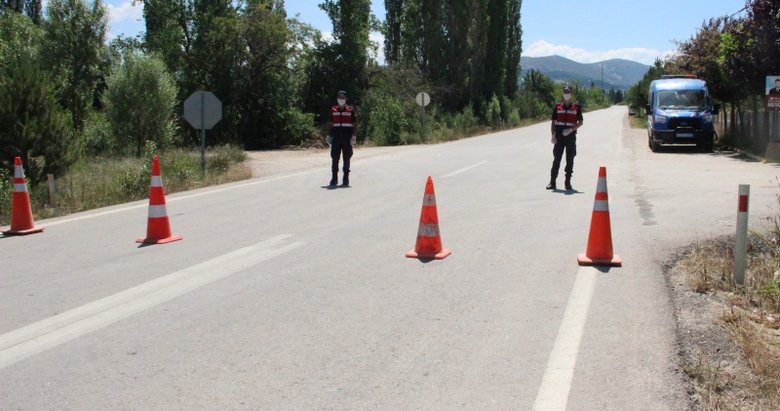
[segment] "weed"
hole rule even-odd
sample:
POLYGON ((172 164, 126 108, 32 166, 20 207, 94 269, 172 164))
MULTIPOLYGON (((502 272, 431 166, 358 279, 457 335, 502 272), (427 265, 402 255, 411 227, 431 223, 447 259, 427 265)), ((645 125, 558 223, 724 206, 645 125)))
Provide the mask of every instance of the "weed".
MULTIPOLYGON (((200 187, 251 178, 251 170, 243 164, 246 155, 239 147, 222 146, 207 150, 206 156, 207 170, 206 175, 202 176, 200 168, 200 151, 173 149, 158 153, 157 147, 153 144, 146 144, 144 158, 120 158, 106 157, 84 158, 70 167, 66 175, 55 179, 56 195, 52 204, 50 200, 48 185, 42 184, 30 190, 31 206, 36 219, 46 218, 148 198, 152 154, 158 154, 166 194, 200 187)), ((9 210, 11 190, 7 171, 0 169, 0 225, 10 224, 9 210)))

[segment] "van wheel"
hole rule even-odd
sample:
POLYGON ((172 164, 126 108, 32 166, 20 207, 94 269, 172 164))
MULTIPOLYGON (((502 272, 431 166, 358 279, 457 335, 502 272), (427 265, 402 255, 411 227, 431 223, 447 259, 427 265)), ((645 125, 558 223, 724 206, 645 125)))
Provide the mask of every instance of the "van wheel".
POLYGON ((658 152, 660 148, 660 144, 653 141, 652 136, 649 136, 648 139, 648 145, 651 151, 654 152, 658 152))

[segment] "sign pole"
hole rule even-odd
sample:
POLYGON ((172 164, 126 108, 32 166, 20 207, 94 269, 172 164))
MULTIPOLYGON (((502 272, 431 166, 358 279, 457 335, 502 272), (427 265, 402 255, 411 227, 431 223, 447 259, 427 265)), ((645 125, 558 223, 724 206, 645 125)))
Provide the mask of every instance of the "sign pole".
POLYGON ((204 101, 205 99, 205 95, 201 94, 200 96, 201 104, 200 110, 201 120, 201 177, 205 179, 205 127, 204 129, 205 121, 205 105, 204 101))

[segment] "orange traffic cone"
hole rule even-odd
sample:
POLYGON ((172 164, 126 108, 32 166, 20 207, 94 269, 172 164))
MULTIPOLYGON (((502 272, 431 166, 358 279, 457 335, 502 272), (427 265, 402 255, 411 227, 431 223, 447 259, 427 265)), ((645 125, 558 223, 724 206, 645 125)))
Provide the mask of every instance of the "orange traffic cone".
POLYGON ((426 183, 415 249, 408 251, 405 255, 410 258, 429 259, 444 259, 452 253, 448 248, 443 250, 439 231, 437 210, 433 182, 431 177, 429 176, 426 183))
POLYGON ((44 227, 34 225, 30 201, 25 178, 23 170, 21 158, 17 156, 14 161, 14 167, 13 188, 11 214, 11 224, 10 229, 2 232, 5 236, 16 235, 23 235, 37 233, 43 231, 44 227))
POLYGON ((181 240, 182 236, 175 236, 171 234, 170 224, 167 214, 163 185, 160 170, 158 156, 154 154, 152 164, 151 182, 149 194, 149 204, 147 233, 146 238, 139 238, 135 242, 149 244, 161 244, 181 240))
POLYGON ((596 266, 621 266, 622 262, 618 255, 613 255, 610 220, 608 202, 608 198, 606 174, 606 168, 602 166, 599 170, 599 174, 589 235, 586 253, 582 254, 578 254, 577 258, 579 265, 596 266))

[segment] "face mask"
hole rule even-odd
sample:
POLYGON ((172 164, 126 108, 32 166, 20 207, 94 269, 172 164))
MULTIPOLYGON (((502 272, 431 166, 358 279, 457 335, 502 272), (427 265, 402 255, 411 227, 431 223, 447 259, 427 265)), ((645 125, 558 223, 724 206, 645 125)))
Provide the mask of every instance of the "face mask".
POLYGON ((563 96, 564 100, 568 101, 571 100, 571 94, 569 93, 564 93, 563 96))
POLYGON ((339 106, 344 106, 346 104, 346 100, 344 99, 337 99, 337 102, 339 106))

